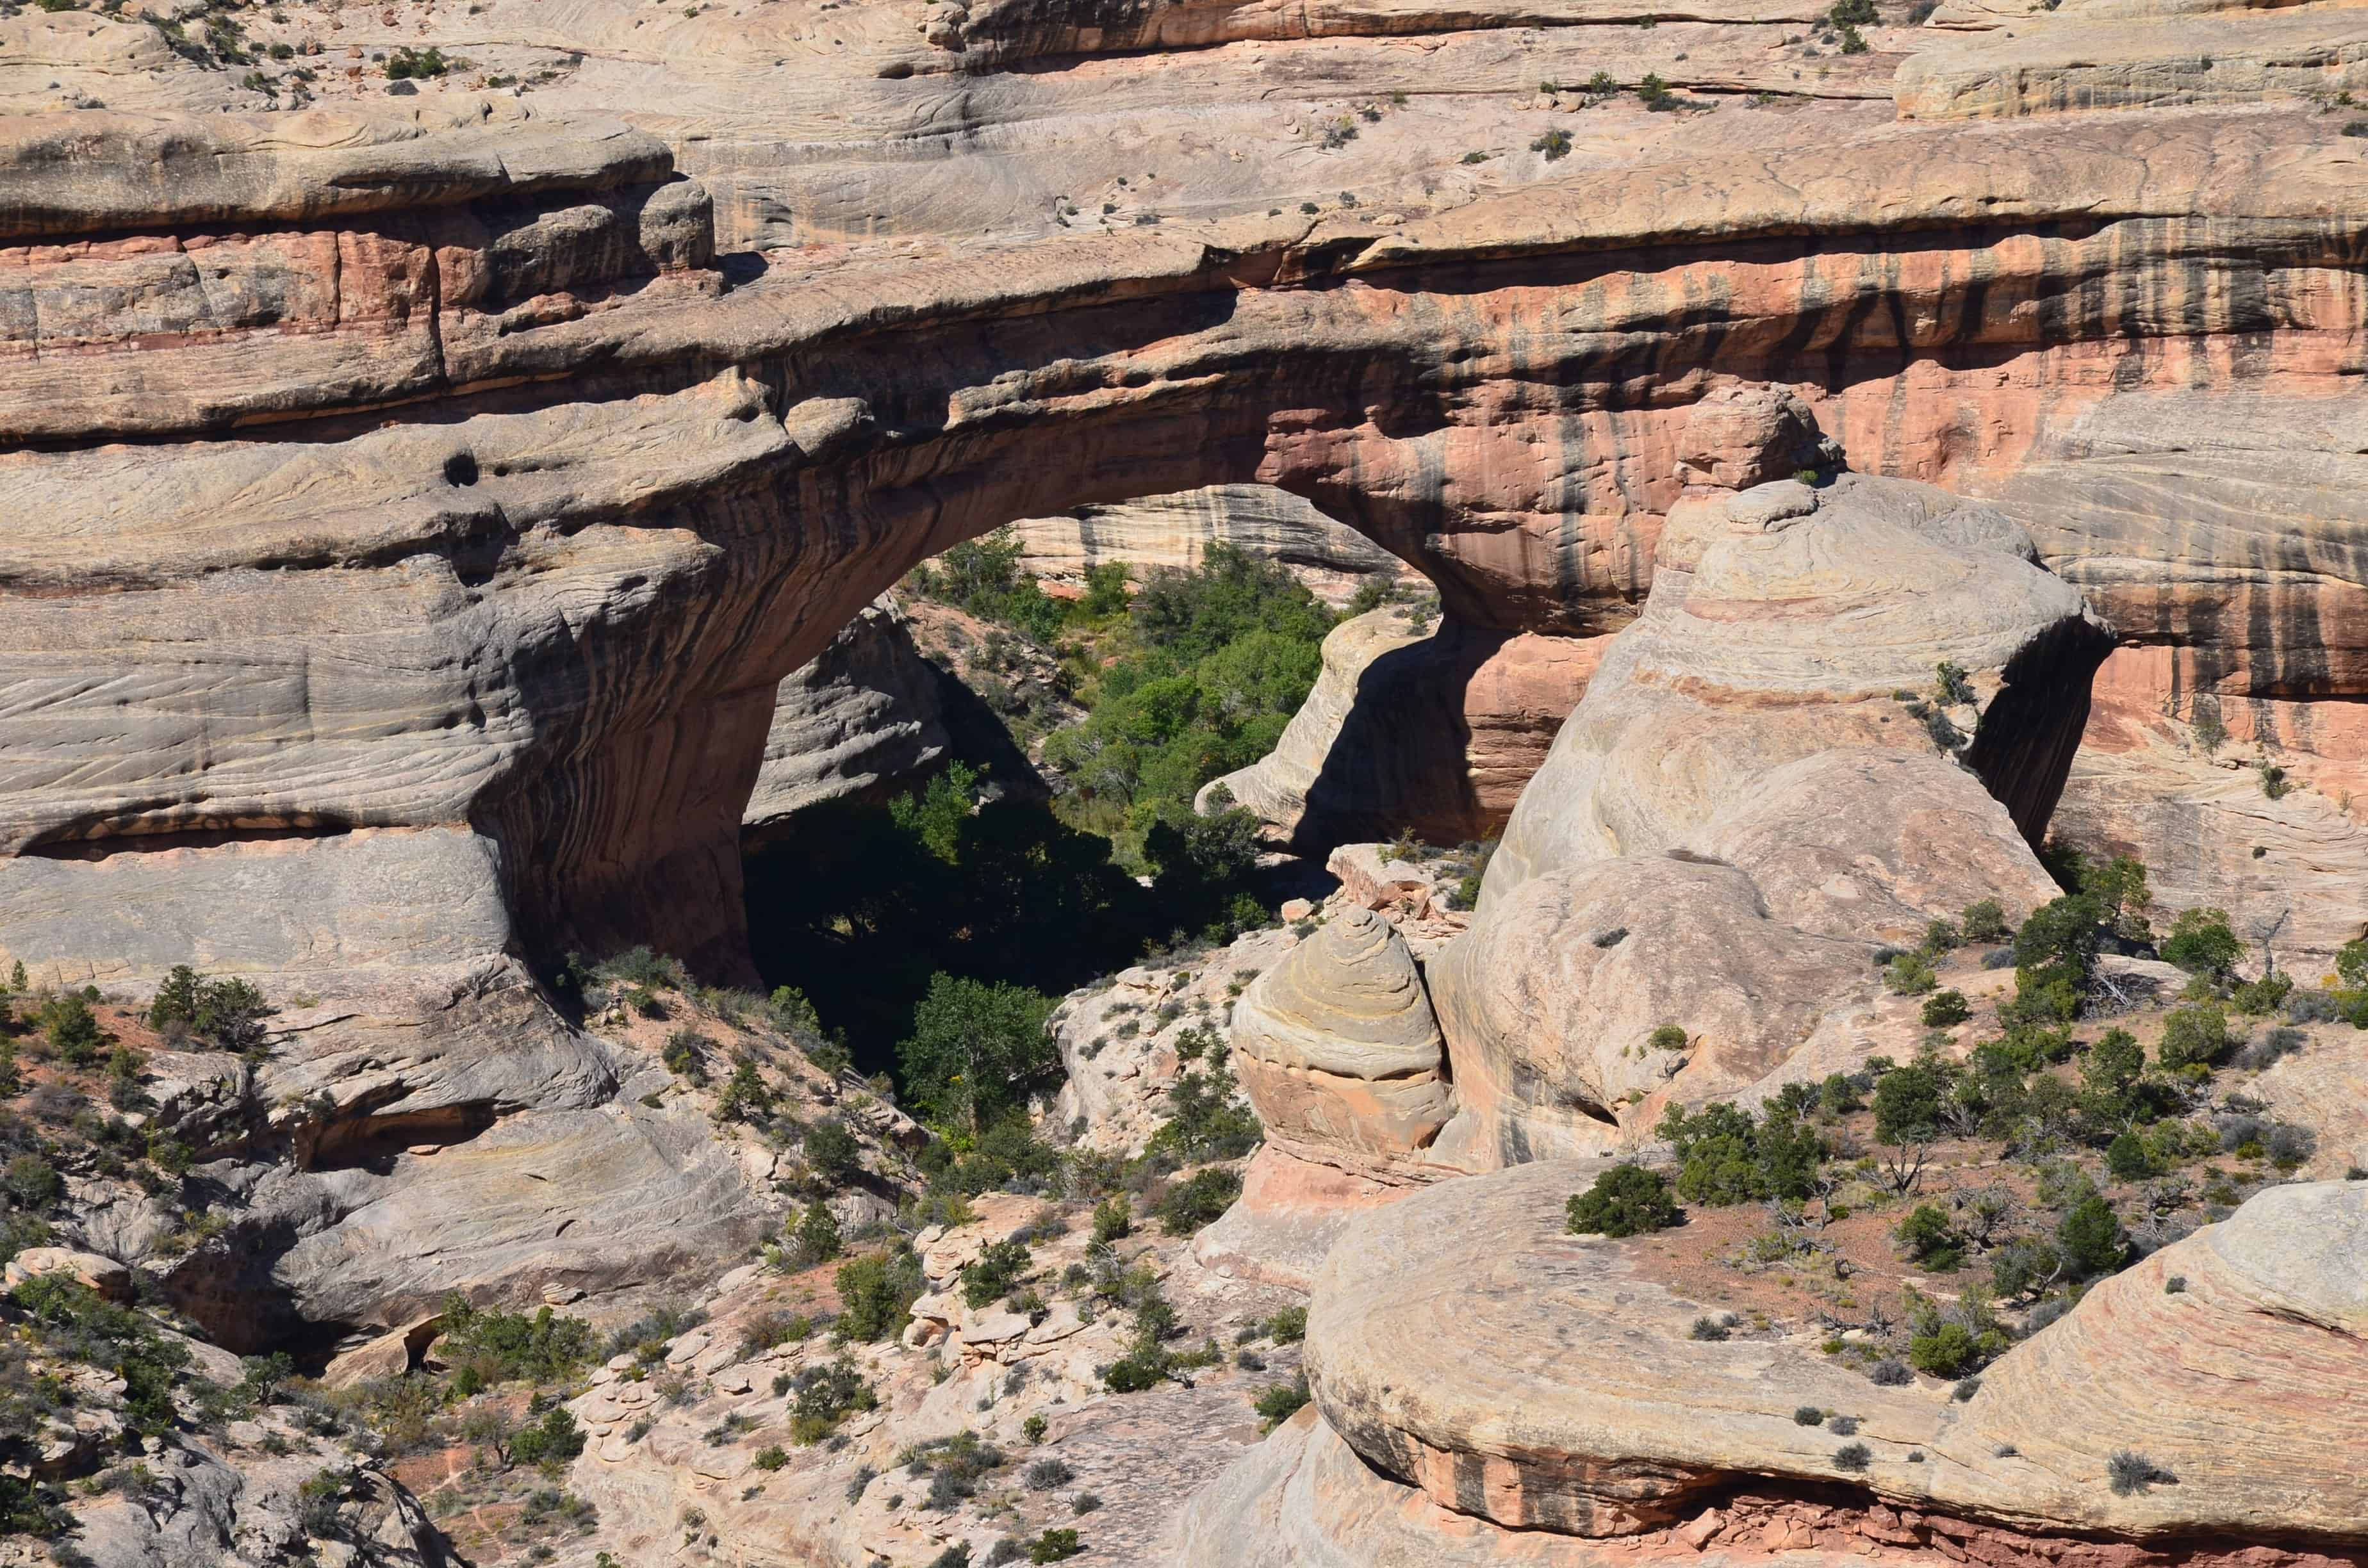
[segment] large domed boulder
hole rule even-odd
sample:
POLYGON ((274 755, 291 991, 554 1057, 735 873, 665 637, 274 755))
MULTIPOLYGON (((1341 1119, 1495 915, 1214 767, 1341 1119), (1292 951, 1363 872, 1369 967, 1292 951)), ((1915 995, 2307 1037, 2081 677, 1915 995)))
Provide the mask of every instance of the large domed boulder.
POLYGON ((1872 995, 1880 949, 1917 941, 1928 923, 1987 898, 2020 915, 2057 894, 2028 842, 2044 826, 2087 710, 2087 683, 2109 640, 2077 592, 2035 565, 2028 535, 2001 514, 1923 485, 1845 475, 1827 488, 1782 480, 1673 516, 1645 615, 1618 637, 1518 808, 1485 881, 1474 926, 1433 961, 1434 992, 1457 1082, 1458 1115, 1434 1149, 1438 1161, 1464 1170, 1610 1152, 1641 1139, 1668 1104, 1742 1096, 1770 1080, 1829 1018, 1872 995))
POLYGON ((1506 1564, 1584 1568, 1617 1562, 1800 1562, 1977 1561, 2009 1564, 2251 1561, 2320 1563, 2357 1562, 2368 1494, 2344 1411, 2368 1392, 2368 1184, 2332 1182, 2270 1188, 2232 1215, 2094 1287, 2065 1318, 2008 1351, 1964 1400, 1938 1382, 1884 1387, 1845 1368, 1807 1337, 1696 1340, 1690 1330, 1702 1307, 1668 1285, 1655 1255, 1679 1241, 1569 1236, 1563 1204, 1604 1167, 1583 1162, 1535 1165, 1435 1187, 1352 1221, 1318 1276, 1306 1343, 1314 1406, 1188 1506, 1172 1537, 1179 1564, 1506 1564), (1793 1419, 1807 1405, 1856 1415, 1859 1457, 1834 1432, 1793 1419), (2152 1465, 2160 1483, 2115 1489, 2113 1456, 2127 1450, 2152 1465))
POLYGON ((1825 489, 1784 480, 1736 494, 1691 528, 1673 527, 1642 617, 1615 640, 1511 819, 1481 892, 1483 915, 1523 880, 1559 867, 1678 846, 1765 793, 1764 780, 1782 767, 1830 750, 1887 750, 1954 758, 1975 775, 2030 839, 2044 833, 2088 712, 2088 681, 2110 647, 2110 635, 2073 587, 2039 567, 2029 535, 2002 513, 1916 483, 1844 474, 1825 489))

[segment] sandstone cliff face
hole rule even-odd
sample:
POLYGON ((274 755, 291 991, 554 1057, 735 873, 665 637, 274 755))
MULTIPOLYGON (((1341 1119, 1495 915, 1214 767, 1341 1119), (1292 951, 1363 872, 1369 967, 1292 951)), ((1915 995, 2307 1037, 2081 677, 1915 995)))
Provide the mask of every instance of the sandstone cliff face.
MULTIPOLYGON (((1639 596, 1688 426, 1682 408, 1544 409, 1525 391, 1542 362, 1582 405, 1644 374, 1688 392, 1770 369, 1793 333, 1831 341, 1817 416, 1862 462, 1975 479, 2030 449, 2032 415, 2101 397, 2098 376, 2169 324, 2207 347, 2259 326, 2298 366, 2349 329, 2351 302, 2326 284, 2347 189, 2307 121, 2257 115, 2222 127, 2164 119, 2122 136, 2110 156, 2060 123, 1765 153, 1674 212, 1652 167, 1381 228, 1355 217, 1249 219, 1198 235, 1102 236, 995 255, 951 273, 936 258, 849 261, 862 294, 809 288, 813 267, 712 268, 694 237, 658 243, 643 218, 698 209, 639 132, 561 136, 536 120, 482 120, 463 158, 436 131, 320 119, 314 145, 282 146, 228 116, 169 134, 235 143, 161 210, 176 222, 467 222, 460 239, 409 239, 411 278, 434 260, 432 363, 363 383, 268 358, 268 387, 196 368, 257 328, 154 333, 121 312, 98 319, 73 355, 19 357, 19 409, 94 439, 195 433, 251 413, 313 416, 321 439, 18 452, 4 467, 18 512, 14 685, 24 690, 9 837, 18 847, 198 832, 238 845, 263 832, 430 827, 499 871, 507 947, 605 950, 653 934, 722 973, 738 962, 735 829, 762 755, 773 688, 912 560, 996 522, 1112 496, 1255 478, 1301 493, 1425 570, 1462 626, 1536 632, 1616 624, 1639 596), (1935 235, 1912 263, 1844 276, 1782 233, 1873 233, 1895 222, 1935 235), (453 421, 357 432, 330 415, 401 392, 478 386, 453 421), (2078 278, 2108 274, 2159 279, 2158 304, 2077 310, 2078 278), (2003 354, 2022 368, 2005 403, 1992 377, 1897 366, 2003 354), (1696 266, 1723 278, 1716 334, 1679 308, 1696 266), (1456 386, 1453 418, 1416 430, 1437 376, 1456 386), (1927 437, 1964 417, 1992 433, 1973 447, 1927 437), (2277 319, 2248 315, 2259 282, 2283 302, 2277 319), (405 178, 342 170, 401 154, 405 178), (1037 460, 1046 440, 1073 440, 1073 463, 1037 460), (218 714, 211 695, 228 683, 251 695, 218 714), (1452 312, 1423 290, 1463 278, 1452 312), (137 354, 137 388, 105 369, 137 354), (262 652, 229 631, 272 626, 262 652), (490 188, 525 207, 478 212, 490 188), (2082 235, 2038 232, 2078 211, 2082 235), (78 614, 104 583, 109 615, 78 614)), ((44 197, 16 227, 79 300, 112 261, 57 232, 154 221, 146 193, 93 176, 137 144, 25 135, 13 156, 44 197)), ((340 295, 338 333, 386 346, 425 329, 393 284, 340 295)), ((11 927, 9 953, 64 970, 117 959, 11 927)))
POLYGON ((1224 485, 1079 508, 1067 516, 1020 520, 1012 529, 1025 548, 1024 565, 1041 578, 1081 585, 1087 569, 1110 561, 1126 564, 1138 582, 1147 571, 1197 566, 1211 544, 1224 544, 1285 565, 1318 597, 1336 606, 1345 604, 1363 582, 1378 574, 1401 580, 1412 577, 1405 564, 1352 528, 1329 518, 1300 496, 1262 485, 1224 485))

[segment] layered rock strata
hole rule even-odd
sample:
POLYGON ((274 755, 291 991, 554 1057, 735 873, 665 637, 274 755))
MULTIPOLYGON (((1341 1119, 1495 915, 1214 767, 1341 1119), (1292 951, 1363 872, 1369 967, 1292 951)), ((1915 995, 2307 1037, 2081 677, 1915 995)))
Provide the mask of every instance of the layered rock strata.
POLYGON ((1405 564, 1355 530, 1326 517, 1300 496, 1263 485, 1224 485, 1083 507, 1064 516, 1020 520, 1012 530, 1024 548, 1023 564, 1041 579, 1080 585, 1090 568, 1113 562, 1124 565, 1137 582, 1150 572, 1196 567, 1212 545, 1225 545, 1282 564, 1320 597, 1336 606, 1346 604, 1361 584, 1376 576, 1403 580, 1414 577, 1405 564))
MULTIPOLYGON (((2351 307, 2322 281, 2342 248, 2340 160, 2306 122, 2259 115, 2208 128, 2173 119, 2126 127, 2110 153, 2049 121, 1968 136, 1896 133, 1733 162, 1718 186, 1670 209, 1667 172, 1648 168, 1383 228, 1349 215, 980 253, 973 267, 882 257, 841 268, 702 268, 696 234, 666 242, 698 202, 636 132, 559 137, 537 121, 483 120, 462 159, 428 131, 296 117, 328 150, 268 143, 232 118, 173 131, 239 180, 195 179, 165 211, 276 231, 321 212, 382 229, 399 213, 474 213, 476 245, 404 241, 436 264, 432 363, 364 384, 269 361, 269 385, 178 366, 257 328, 156 334, 120 310, 83 329, 73 354, 20 356, 14 408, 74 439, 197 434, 254 413, 318 415, 310 439, 17 453, 0 480, 28 530, 11 571, 19 767, 0 796, 18 851, 90 839, 434 827, 498 870, 509 946, 605 950, 652 936, 726 973, 740 951, 734 845, 779 683, 912 561, 996 522, 1116 495, 1258 479, 1304 494, 1429 574, 1460 625, 1509 631, 1606 628, 1640 595, 1689 415, 1617 392, 1642 374, 1688 392, 1770 370, 1790 334, 1823 335, 1836 386, 1818 416, 1869 464, 1968 473, 2017 461, 2037 408, 2100 397, 2133 343, 2164 343, 2164 373, 2260 328, 2271 363, 2348 329, 2351 307), (1912 266, 1837 273, 1821 244, 1909 223, 1935 236, 1912 266), (360 432, 331 416, 404 391, 485 387, 423 421, 360 432), (2153 303, 2075 311, 2086 276, 2150 276, 2153 303), (376 148, 395 148, 408 171, 307 195, 376 148), (1955 359, 2003 355, 2020 366, 2012 408, 1955 359), (1716 329, 1679 308, 1700 267, 1723 278, 1716 329), (1999 433, 1973 448, 1923 437, 1963 415, 1999 433), (1380 309, 1457 278, 1456 311, 1380 309), (256 685, 256 623, 284 655, 256 685), (472 207, 492 187, 525 204, 493 220, 472 207), (227 682, 254 695, 217 715, 209 694, 227 682), (1075 462, 1039 461, 1045 441, 1069 441, 1075 462), (2257 323, 2258 281, 2284 304, 2257 323), (104 582, 109 615, 78 613, 104 582), (639 672, 675 671, 662 696, 639 672)), ((17 228, 67 295, 87 299, 109 259, 56 233, 148 222, 145 195, 100 181, 32 206, 17 228)), ((20 135, 10 155, 38 191, 131 159, 102 118, 20 135)), ((102 956, 13 926, 0 940, 29 963, 97 964, 102 956)), ((420 316, 384 290, 341 331, 378 343, 420 316)))
POLYGON ((1345 908, 1251 983, 1234 1010, 1230 1039, 1237 1072, 1271 1143, 1304 1158, 1347 1159, 1360 1166, 1416 1163, 1448 1118, 1452 1104, 1440 1033, 1425 984, 1407 947, 1387 920, 1367 908, 1345 908))

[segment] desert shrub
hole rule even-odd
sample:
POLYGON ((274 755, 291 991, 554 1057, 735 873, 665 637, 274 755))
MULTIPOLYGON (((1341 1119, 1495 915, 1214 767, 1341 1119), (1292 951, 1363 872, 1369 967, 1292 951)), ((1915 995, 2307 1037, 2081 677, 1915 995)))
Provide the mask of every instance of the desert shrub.
POLYGON ((1238 1172, 1214 1166, 1198 1172, 1169 1187, 1154 1209, 1165 1233, 1173 1236, 1190 1235, 1221 1217, 1240 1195, 1242 1184, 1238 1172))
POLYGON ((875 1409, 878 1403, 876 1392, 849 1360, 843 1358, 831 1363, 802 1369, 791 1381, 791 1439, 803 1446, 823 1441, 847 1415, 875 1409))
POLYGON ((1915 1263, 1940 1272, 1952 1271, 1963 1266, 1965 1242, 1941 1209, 1930 1203, 1917 1206, 1903 1221, 1894 1233, 1904 1254, 1915 1263))
POLYGON ((1682 1213, 1671 1197, 1667 1180, 1657 1172, 1625 1162, 1601 1173, 1587 1192, 1571 1196, 1566 1204, 1567 1230, 1572 1234, 1597 1233, 1620 1238, 1668 1228, 1679 1223, 1682 1213))
POLYGON ((703 1054, 710 1042, 700 1031, 687 1027, 673 1030, 665 1041, 662 1053, 664 1062, 670 1072, 696 1083, 704 1083, 706 1076, 703 1064, 703 1054))
POLYGON ((1084 1550, 1078 1530, 1069 1528, 1046 1528, 1027 1548, 1028 1560, 1033 1564, 1045 1564, 1062 1562, 1080 1555, 1084 1550))
POLYGON ((1705 1342, 1722 1342, 1731 1338, 1731 1328, 1723 1320, 1707 1315, 1697 1317, 1690 1327, 1689 1335, 1691 1340, 1705 1342))
POLYGON ((65 1189, 63 1178, 50 1162, 38 1154, 27 1153, 13 1157, 0 1172, 0 1191, 4 1191, 12 1204, 25 1210, 38 1212, 46 1210, 63 1199, 65 1189))
POLYGON ((1307 1309, 1303 1306, 1282 1308, 1265 1321, 1262 1326, 1266 1335, 1279 1345, 1300 1343, 1304 1339, 1307 1323, 1307 1309))
POLYGON ((589 1322, 556 1312, 547 1305, 529 1314, 474 1308, 457 1293, 447 1297, 443 1305, 444 1331, 438 1346, 439 1357, 456 1369, 468 1368, 486 1385, 515 1380, 542 1384, 563 1379, 594 1358, 599 1341, 589 1322))
POLYGON ((53 994, 36 1010, 31 1020, 40 1032, 46 1051, 71 1066, 85 1067, 97 1063, 107 1040, 86 998, 80 993, 68 991, 53 994))
POLYGON ((647 1365, 663 1359, 667 1342, 707 1321, 704 1311, 662 1307, 611 1332, 600 1355, 603 1359, 630 1353, 647 1365))
POLYGON ((1569 153, 1573 145, 1572 139, 1567 131, 1558 128, 1548 130, 1530 143, 1530 151, 1541 153, 1546 162, 1556 161, 1569 153))
POLYGON ((1880 1386, 1904 1386, 1913 1381, 1913 1374, 1907 1364, 1895 1358, 1886 1358, 1876 1362, 1868 1371, 1870 1381, 1880 1386))
POLYGON ((1654 1028, 1646 1042, 1650 1049, 1673 1051, 1685 1050, 1689 1042, 1687 1032, 1680 1025, 1666 1024, 1654 1028))
POLYGON ((1253 1405, 1262 1421, 1263 1430, 1270 1432, 1276 1426, 1288 1420, 1309 1402, 1311 1395, 1307 1381, 1304 1372, 1292 1383, 1271 1385, 1258 1395, 1253 1405))
POLYGON ((1900 995, 1920 995, 1932 991, 1937 984, 1937 974, 1929 960, 1918 954, 1898 954, 1890 960, 1884 969, 1884 983, 1891 991, 1900 995))
POLYGON ((1948 1028, 1967 1021, 1972 1015, 1970 1006, 1962 992, 1953 989, 1941 991, 1926 998, 1919 1014, 1921 1024, 1927 1028, 1948 1028))
POLYGON ((1092 1220, 1092 1239, 1095 1244, 1106 1245, 1128 1235, 1132 1231, 1131 1200, 1126 1193, 1114 1193, 1096 1206, 1092 1220))
POLYGON ((1673 1104, 1657 1128, 1659 1134, 1670 1142, 1679 1166, 1675 1188, 1683 1200, 1714 1206, 1774 1199, 1804 1199, 1811 1195, 1817 1169, 1826 1153, 1823 1138, 1813 1129, 1772 1104, 1759 1119, 1726 1102, 1714 1102, 1690 1115, 1673 1104))
POLYGON ((786 1344, 799 1343, 810 1336, 814 1330, 813 1320, 803 1314, 770 1312, 752 1319, 743 1328, 737 1348, 738 1358, 746 1360, 786 1344))
POLYGON ((2127 1244, 2119 1219, 2101 1197, 2093 1194, 2073 1206, 2058 1224, 2055 1241, 2064 1267, 2074 1278, 2088 1278, 2119 1269, 2127 1255, 2127 1244))
POLYGON ((1866 1444, 1853 1442, 1837 1450, 1833 1458, 1834 1466, 1842 1471, 1854 1473, 1863 1472, 1871 1466, 1872 1451, 1866 1444))
POLYGON ((2114 1179, 2124 1181, 2141 1180, 2156 1173, 2155 1162, 2144 1139, 2130 1131, 2123 1131, 2113 1138, 2107 1147, 2105 1156, 2107 1170, 2114 1179))
POLYGON ((1985 899, 1968 905, 1961 914, 1957 926, 1965 942, 1975 944, 1990 944, 2008 940, 2013 933, 2005 919, 2003 910, 1997 901, 1985 899))
POLYGON ((851 1131, 837 1118, 825 1118, 806 1127, 799 1145, 806 1168, 816 1181, 832 1187, 843 1187, 861 1174, 861 1144, 851 1131))
POLYGON ((960 1271, 965 1304, 975 1311, 1013 1291, 1028 1269, 1032 1257, 1027 1245, 1015 1240, 1005 1240, 986 1244, 977 1259, 960 1271))
POLYGON ((2232 1043, 2226 1028, 2226 1015, 2217 1004, 2206 1004, 2172 1010, 2165 1018, 2163 1033, 2157 1046, 2157 1059, 2166 1071, 2197 1077, 2230 1052, 2232 1043))
POLYGON ((1057 1457, 1049 1457, 1032 1462, 1022 1471, 1022 1481, 1030 1490, 1045 1491, 1067 1484, 1076 1477, 1074 1469, 1057 1457))
POLYGON ((1254 1113, 1235 1097, 1237 1085, 1225 1061, 1212 1061, 1206 1072, 1182 1072, 1167 1092, 1172 1111, 1147 1145, 1147 1153, 1170 1154, 1184 1162, 1237 1158, 1252 1150, 1262 1138, 1262 1129, 1254 1113))
POLYGON ((719 1097, 714 1115, 719 1122, 753 1122, 760 1120, 770 1113, 774 1103, 774 1093, 765 1083, 755 1062, 744 1057, 737 1062, 719 1097))
POLYGON ((1827 1414, 1817 1406, 1804 1406, 1796 1407, 1793 1416, 1796 1425, 1806 1426, 1817 1426, 1823 1425, 1827 1414))
POLYGON ((2284 1005, 2294 987, 2291 978, 2283 974, 2271 974, 2256 981, 2237 983, 2230 990, 2230 1006, 2240 1015, 2259 1017, 2273 1014, 2284 1005))
POLYGON ((2317 1135, 2310 1130, 2291 1124, 2278 1123, 2270 1128, 2261 1141, 2265 1154, 2281 1169, 2291 1171, 2307 1161, 2317 1150, 2317 1135))
POLYGON ((2177 916, 2170 934, 2159 946, 2161 959, 2184 971, 2225 982, 2242 955, 2242 946, 2232 931, 2227 915, 2220 909, 2205 907, 2185 910, 2177 916))
POLYGON ((1908 1359, 1915 1369, 1943 1378, 1954 1378, 1980 1361, 1982 1356, 1974 1334, 1958 1323, 1940 1323, 1930 1332, 1911 1336, 1908 1359))
POLYGON ((2018 929, 2013 939, 2013 956, 2017 969, 2017 1006, 2028 1021, 2060 1021, 2074 1017, 2090 980, 2096 957, 2117 915, 2118 905, 2099 892, 2084 891, 2055 899, 2034 910, 2018 929))
POLYGON ((908 1245, 892 1252, 864 1255, 841 1266, 835 1278, 842 1306, 836 1328, 842 1336, 850 1342, 873 1342, 898 1335, 909 1321, 911 1305, 927 1290, 927 1282, 918 1259, 908 1245))
POLYGON ((267 1038, 262 1020, 275 1012, 253 983, 237 978, 209 980, 188 965, 181 965, 170 970, 151 1002, 146 1016, 149 1024, 170 1041, 194 1038, 225 1050, 249 1053, 260 1048, 267 1038))
POLYGON ((390 53, 384 63, 385 74, 389 80, 425 79, 444 76, 453 63, 437 48, 432 46, 424 50, 398 47, 390 53))
POLYGON ((831 1260, 840 1256, 844 1245, 842 1233, 833 1213, 825 1202, 817 1199, 807 1206, 794 1230, 789 1235, 790 1252, 797 1266, 805 1267, 831 1260))
POLYGON ((1001 1450, 981 1439, 974 1432, 965 1430, 952 1436, 926 1441, 903 1451, 898 1460, 916 1476, 930 1480, 927 1506, 941 1512, 975 1494, 980 1482, 1008 1461, 1001 1450))
POLYGON ((520 1464, 559 1466, 570 1462, 582 1453, 587 1440, 573 1415, 563 1406, 554 1406, 543 1413, 540 1420, 520 1428, 511 1438, 509 1451, 515 1461, 520 1464))

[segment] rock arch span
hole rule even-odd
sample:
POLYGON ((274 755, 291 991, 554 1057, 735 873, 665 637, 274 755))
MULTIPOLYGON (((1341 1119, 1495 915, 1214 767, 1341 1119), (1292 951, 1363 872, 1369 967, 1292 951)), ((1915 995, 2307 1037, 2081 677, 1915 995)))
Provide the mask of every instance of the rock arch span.
MULTIPOLYGON (((2000 483, 2095 404, 2157 387, 2235 383, 2300 399, 2333 394, 2362 322, 2356 195, 2312 175, 2303 119, 2147 127, 2103 152, 2044 123, 1767 158, 1671 206, 1668 170, 1646 169, 1388 228, 1338 216, 820 267, 791 252, 717 258, 704 195, 641 132, 529 121, 423 134, 358 121, 297 146, 229 115, 133 132, 106 117, 63 115, 0 146, 35 196, 4 218, 23 263, 0 493, 21 524, 5 546, 0 796, 8 953, 66 978, 135 974, 176 961, 364 977, 653 941, 720 975, 741 969, 735 830, 761 755, 774 685, 915 562, 1013 518, 1212 483, 1263 482, 1302 494, 1430 575, 1457 622, 1498 632, 1609 631, 1642 597, 1696 404, 1736 381, 1793 386, 1861 465, 1978 489, 2000 483), (170 203, 120 176, 144 157, 182 176, 170 203)), ((2251 589, 2272 628, 2323 598, 2326 570, 2251 589)), ((2160 581, 2119 561, 2105 587, 2159 599, 2160 581)))

